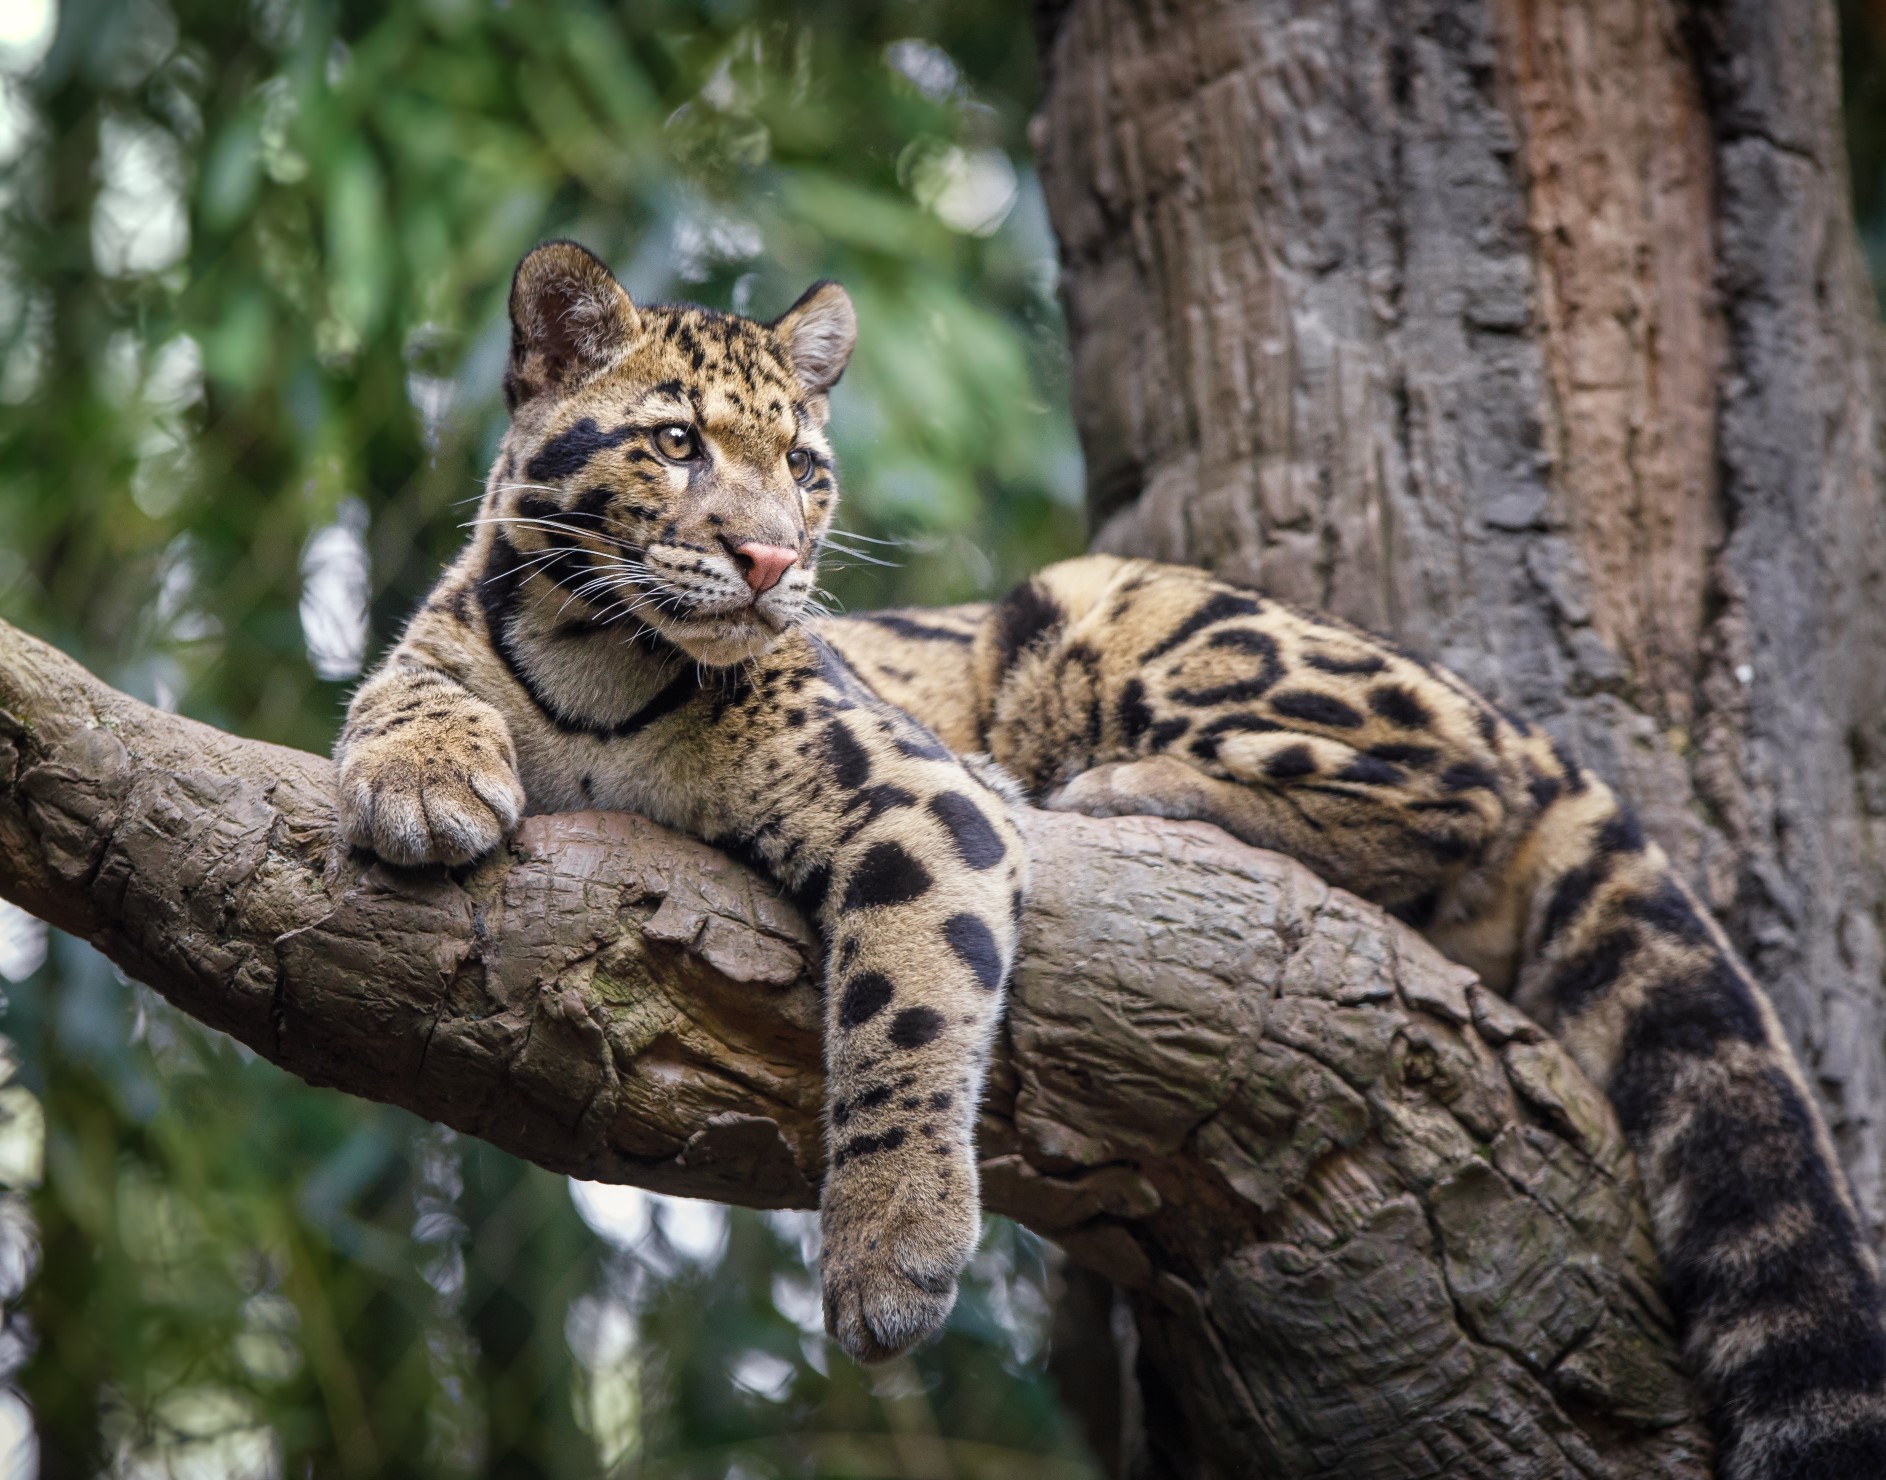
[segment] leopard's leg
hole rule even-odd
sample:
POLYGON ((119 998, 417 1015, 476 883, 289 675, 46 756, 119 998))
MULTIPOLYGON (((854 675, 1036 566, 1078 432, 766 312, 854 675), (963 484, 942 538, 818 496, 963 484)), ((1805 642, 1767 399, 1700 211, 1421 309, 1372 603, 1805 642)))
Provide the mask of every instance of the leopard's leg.
POLYGON ((342 838, 394 864, 466 863, 492 851, 516 824, 526 804, 513 741, 502 714, 439 664, 435 651, 441 624, 454 620, 451 603, 434 601, 421 614, 403 640, 355 694, 334 753, 339 769, 338 806, 342 838))
POLYGON ((821 1199, 823 1288, 828 1329, 852 1356, 868 1363, 897 1355, 938 1328, 954 1302, 956 1280, 981 1235, 976 1130, 982 1087, 1015 946, 1025 871, 1024 844, 1004 800, 982 783, 925 728, 869 691, 834 651, 814 645, 802 666, 780 669, 794 699, 782 706, 753 701, 727 716, 739 770, 738 813, 709 838, 770 870, 816 920, 826 941, 827 1171, 821 1199))

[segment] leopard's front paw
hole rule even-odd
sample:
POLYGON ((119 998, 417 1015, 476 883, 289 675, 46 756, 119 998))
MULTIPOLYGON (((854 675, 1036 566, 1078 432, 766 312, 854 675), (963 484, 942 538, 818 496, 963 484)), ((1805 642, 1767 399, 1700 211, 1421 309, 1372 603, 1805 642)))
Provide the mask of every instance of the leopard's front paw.
POLYGON ((498 714, 472 711, 451 716, 449 733, 412 734, 419 726, 357 741, 346 748, 340 764, 339 815, 343 838, 394 865, 464 864, 491 852, 517 824, 526 802, 508 734, 498 714))
POLYGON ((823 1212, 822 1287, 827 1331, 854 1360, 874 1364, 897 1357, 938 1331, 955 1303, 957 1278, 975 1250, 981 1232, 974 1164, 964 1161, 947 1184, 932 1189, 934 1175, 921 1177, 917 1188, 905 1184, 886 1206, 828 1187, 823 1212))

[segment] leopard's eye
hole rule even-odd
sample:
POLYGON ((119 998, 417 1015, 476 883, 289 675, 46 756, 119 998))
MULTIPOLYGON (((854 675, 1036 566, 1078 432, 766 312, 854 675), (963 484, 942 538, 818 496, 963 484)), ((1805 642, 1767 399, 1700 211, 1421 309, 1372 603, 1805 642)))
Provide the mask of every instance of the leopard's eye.
POLYGON ((787 454, 787 463, 790 474, 798 482, 803 483, 810 477, 816 466, 814 458, 810 451, 801 447, 796 447, 787 454))
POLYGON ((685 425, 671 424, 657 428, 654 434, 654 441, 658 451, 665 457, 673 461, 682 462, 693 460, 700 455, 700 448, 694 431, 685 425))

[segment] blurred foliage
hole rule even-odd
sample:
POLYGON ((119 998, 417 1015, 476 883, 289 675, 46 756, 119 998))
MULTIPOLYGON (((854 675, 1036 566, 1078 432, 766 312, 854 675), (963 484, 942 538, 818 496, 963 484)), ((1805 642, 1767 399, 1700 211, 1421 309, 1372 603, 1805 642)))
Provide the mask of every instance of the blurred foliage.
POLYGON ((862 345, 834 406, 850 530, 905 539, 894 571, 832 569, 840 600, 945 599, 982 594, 1078 542, 1079 463, 1065 414, 1052 247, 1025 154, 1024 123, 1032 83, 1024 15, 998 0, 829 1, 821 5, 634 0, 619 7, 448 2, 329 7, 295 0, 66 0, 44 60, 7 83, 14 158, 5 173, 4 371, 0 493, 0 607, 141 692, 243 733, 317 749, 330 742, 344 691, 308 661, 299 611, 307 541, 346 509, 371 553, 372 648, 391 636, 458 542, 502 427, 503 301, 512 264, 536 240, 573 235, 614 263, 633 294, 775 313, 822 275, 844 280, 860 308, 862 345))
MULTIPOLYGON (((612 262, 633 294, 775 314, 817 277, 842 279, 860 308, 862 345, 834 400, 848 529, 878 539, 889 565, 829 569, 829 585, 849 605, 980 596, 1080 543, 1080 466, 1067 416, 1052 248, 1025 141, 1035 82, 1025 7, 994 0, 626 0, 616 5, 447 0, 381 5, 281 0, 10 0, 0 6, 0 615, 56 642, 123 689, 239 732, 319 751, 330 743, 357 665, 388 642, 461 538, 502 425, 503 302, 512 263, 538 239, 572 235, 612 262)), ((391 1110, 304 1087, 128 984, 81 942, 43 935, 0 906, 0 972, 19 978, 6 1024, 24 1063, 20 1084, 0 1088, 0 1185, 38 1187, 29 1221, 0 1193, 0 1296, 25 1303, 0 1329, 0 1377, 20 1363, 46 1475, 588 1476, 1087 1475, 1042 1373, 1048 1271, 1035 1240, 995 1224, 945 1339, 879 1377, 852 1367, 818 1335, 810 1223, 584 1189, 391 1110)), ((0 1476, 22 1462, 17 1405, 0 1392, 0 1476)))
MULTIPOLYGON (((994 0, 623 0, 620 4, 429 0, 383 5, 244 0, 7 0, 0 4, 0 615, 54 640, 122 688, 252 736, 325 749, 359 661, 385 645, 460 539, 501 425, 502 304, 512 262, 537 239, 574 235, 611 261, 633 293, 773 314, 818 276, 841 278, 858 301, 864 338, 835 402, 848 529, 883 540, 888 566, 827 570, 848 604, 975 597, 1080 544, 1080 466, 1067 416, 1053 254, 1024 136, 1035 85, 1026 6, 994 0)), ((129 985, 91 950, 0 907, 0 973, 18 979, 6 1024, 24 1068, 0 1058, 0 1368, 32 1401, 43 1475, 183 1476, 956 1476, 1071 1480, 1090 1473, 1042 1375, 1049 1274, 1035 1240, 995 1223, 944 1340, 878 1376, 836 1357, 819 1333, 809 1217, 739 1213, 578 1186, 392 1110, 304 1087, 129 985)), ((1849 148, 1863 240, 1886 288, 1886 4, 1841 0, 1849 148)), ((0 1390, 0 1477, 29 1473, 25 1410, 0 1390)))

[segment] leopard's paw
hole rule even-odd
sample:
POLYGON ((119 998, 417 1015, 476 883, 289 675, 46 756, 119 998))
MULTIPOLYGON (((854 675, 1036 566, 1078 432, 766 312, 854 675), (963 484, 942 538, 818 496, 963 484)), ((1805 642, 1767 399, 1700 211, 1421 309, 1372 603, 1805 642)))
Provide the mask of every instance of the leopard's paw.
POLYGON ((356 741, 345 749, 340 765, 338 806, 342 837, 394 865, 465 864, 493 851, 517 824, 526 802, 508 733, 496 711, 467 710, 451 717, 449 732, 417 735, 418 726, 356 741))
POLYGON ((953 1197, 902 1199, 883 1209, 853 1206, 854 1200, 826 1198, 821 1272, 826 1330, 853 1359, 866 1364, 887 1361, 906 1352, 939 1330, 955 1304, 958 1277, 974 1251, 981 1231, 973 1164, 968 1164, 953 1197))

